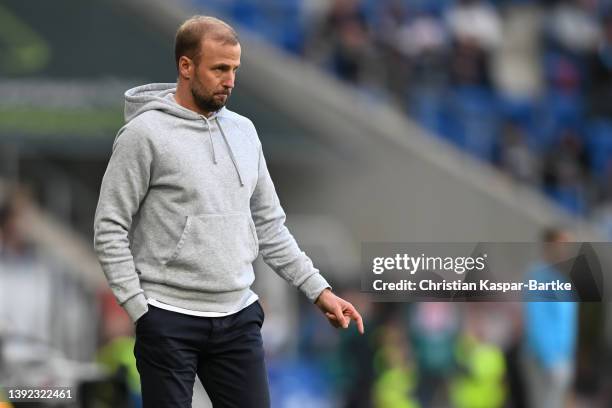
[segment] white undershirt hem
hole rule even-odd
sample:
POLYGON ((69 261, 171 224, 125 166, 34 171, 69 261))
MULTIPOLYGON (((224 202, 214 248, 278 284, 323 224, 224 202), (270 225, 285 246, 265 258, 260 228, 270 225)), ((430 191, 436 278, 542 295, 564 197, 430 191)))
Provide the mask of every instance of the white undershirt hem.
POLYGON ((243 309, 249 306, 260 298, 253 292, 243 307, 238 310, 227 312, 214 312, 196 311, 175 306, 160 302, 156 300, 151 298, 147 299, 148 304, 158 308, 164 309, 170 311, 193 316, 204 317, 223 317, 231 315, 237 313, 243 309))

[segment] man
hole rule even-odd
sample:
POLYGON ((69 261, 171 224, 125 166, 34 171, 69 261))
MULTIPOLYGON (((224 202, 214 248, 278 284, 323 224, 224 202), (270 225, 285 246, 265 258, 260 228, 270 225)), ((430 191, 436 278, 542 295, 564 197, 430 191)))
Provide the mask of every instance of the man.
POLYGON ((351 319, 356 321, 359 332, 363 333, 362 318, 351 304, 333 294, 329 285, 298 246, 284 224, 285 217, 266 166, 261 144, 252 121, 224 107, 235 85, 236 71, 240 65, 241 47, 235 32, 229 25, 213 17, 194 16, 182 24, 176 33, 175 56, 178 73, 177 84, 150 84, 127 90, 125 107, 126 125, 119 130, 102 184, 95 219, 95 249, 114 295, 136 324, 136 356, 145 407, 190 407, 195 375, 200 378, 215 407, 269 407, 269 395, 260 330, 264 316, 256 294, 249 290, 254 278, 252 263, 260 252, 268 265, 316 304, 335 327, 347 328, 351 319))
MULTIPOLYGON (((577 321, 578 305, 573 293, 564 293, 560 291, 547 291, 543 290, 526 297, 524 305, 524 335, 525 339, 524 362, 529 403, 531 407, 555 408, 567 405, 572 383, 577 335, 577 321)), ((568 245, 573 240, 569 232, 558 228, 549 228, 544 231, 542 238, 543 244, 543 261, 535 265, 529 272, 527 278, 543 282, 549 282, 557 280, 569 281, 561 272, 559 266, 572 257, 568 245)))

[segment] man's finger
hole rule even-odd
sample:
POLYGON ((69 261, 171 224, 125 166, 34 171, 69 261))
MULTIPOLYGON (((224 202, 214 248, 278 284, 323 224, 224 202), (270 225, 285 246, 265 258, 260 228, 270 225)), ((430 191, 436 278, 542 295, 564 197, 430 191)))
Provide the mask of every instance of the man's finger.
POLYGON ((334 313, 338 321, 342 327, 346 329, 348 326, 348 322, 346 318, 344 317, 342 309, 340 305, 337 305, 335 309, 334 308, 334 313))
POLYGON ((335 315, 331 313, 327 312, 325 312, 326 317, 327 317, 329 322, 333 327, 338 328, 340 327, 340 324, 337 319, 335 315))
POLYGON ((356 321, 357 327, 360 334, 364 334, 364 328, 362 316, 360 314, 351 303, 348 306, 349 313, 352 318, 356 321))

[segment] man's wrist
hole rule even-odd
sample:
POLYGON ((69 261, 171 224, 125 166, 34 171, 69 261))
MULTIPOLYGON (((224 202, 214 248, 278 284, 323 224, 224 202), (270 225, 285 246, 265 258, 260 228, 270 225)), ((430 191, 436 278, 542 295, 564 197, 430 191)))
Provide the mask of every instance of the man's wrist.
POLYGON ((141 292, 135 296, 129 299, 121 305, 128 314, 133 323, 134 323, 143 315, 148 311, 148 303, 144 293, 141 292))
POLYGON ((332 287, 327 287, 323 289, 316 298, 314 302, 316 304, 318 303, 321 297, 322 296, 326 293, 324 292, 328 292, 332 293, 331 288, 332 287))

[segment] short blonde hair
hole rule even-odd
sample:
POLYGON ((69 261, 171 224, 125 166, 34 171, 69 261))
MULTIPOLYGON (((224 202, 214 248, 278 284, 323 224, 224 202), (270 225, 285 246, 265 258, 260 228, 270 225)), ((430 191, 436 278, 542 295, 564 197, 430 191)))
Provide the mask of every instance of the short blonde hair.
POLYGON ((182 23, 178 29, 175 38, 175 62, 178 70, 179 60, 181 56, 186 56, 194 61, 197 65, 198 61, 196 57, 200 54, 201 44, 204 39, 211 39, 226 44, 235 45, 239 43, 238 35, 234 29, 227 23, 217 18, 210 16, 194 15, 182 23))

